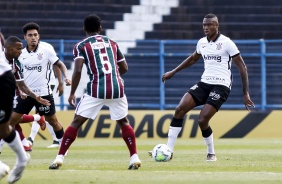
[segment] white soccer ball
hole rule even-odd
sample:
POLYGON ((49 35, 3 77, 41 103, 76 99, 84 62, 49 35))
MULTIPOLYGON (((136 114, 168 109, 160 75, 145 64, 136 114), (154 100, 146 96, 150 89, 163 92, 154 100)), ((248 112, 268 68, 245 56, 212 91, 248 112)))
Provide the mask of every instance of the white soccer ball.
POLYGON ((159 162, 165 162, 170 161, 170 160, 172 156, 172 152, 169 147, 165 144, 159 144, 157 145, 153 148, 152 155, 153 160, 159 162))

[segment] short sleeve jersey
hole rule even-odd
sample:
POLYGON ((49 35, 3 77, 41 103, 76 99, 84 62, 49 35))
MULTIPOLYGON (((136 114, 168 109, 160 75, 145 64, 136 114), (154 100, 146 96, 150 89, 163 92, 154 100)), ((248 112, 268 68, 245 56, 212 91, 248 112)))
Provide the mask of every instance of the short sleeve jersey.
POLYGON ((118 44, 114 41, 105 36, 99 35, 94 35, 96 36, 91 36, 77 43, 74 47, 73 52, 74 56, 74 60, 77 58, 82 58, 87 69, 87 73, 89 77, 89 81, 87 84, 87 94, 93 97, 103 99, 111 99, 120 98, 124 96, 124 86, 123 81, 119 73, 118 67, 117 63, 125 60, 124 56, 119 49, 118 44))
POLYGON ((3 50, 4 49, 0 40, 0 76, 4 74, 6 72, 12 70, 11 66, 6 62, 6 58, 3 50))
POLYGON ((41 96, 45 96, 53 93, 52 92, 52 91, 49 84, 50 81, 53 68, 53 64, 54 64, 59 60, 53 47, 53 46, 48 43, 40 41, 38 44, 37 48, 33 51, 29 51, 26 46, 22 51, 22 53, 18 59, 23 66, 23 74, 25 78, 25 82, 28 87, 36 94, 41 96))
POLYGON ((204 67, 205 69, 203 75, 202 73, 201 81, 205 83, 217 85, 223 85, 231 89, 232 82, 232 78, 231 69, 232 58, 240 53, 237 47, 233 41, 229 38, 221 34, 220 33, 215 41, 210 41, 206 36, 200 39, 197 44, 196 52, 202 55, 204 62, 204 67))

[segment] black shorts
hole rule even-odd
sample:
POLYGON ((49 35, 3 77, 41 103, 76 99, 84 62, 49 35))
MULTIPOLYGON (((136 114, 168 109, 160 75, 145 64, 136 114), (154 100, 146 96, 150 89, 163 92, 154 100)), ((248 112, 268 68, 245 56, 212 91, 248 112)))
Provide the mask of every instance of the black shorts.
POLYGON ((194 100, 197 106, 203 105, 205 104, 209 104, 216 108, 217 110, 218 111, 223 103, 226 101, 230 93, 230 89, 228 87, 221 85, 215 85, 207 84, 202 82, 198 82, 198 83, 189 89, 188 92, 190 93, 194 100))
POLYGON ((9 120, 12 113, 14 97, 15 95, 16 86, 16 82, 13 73, 10 71, 7 72, 0 76, 0 124, 3 123, 7 122, 9 120))
POLYGON ((26 99, 23 99, 19 96, 16 98, 17 104, 13 111, 20 114, 29 114, 33 107, 35 106, 36 110, 36 112, 40 114, 40 116, 44 115, 49 116, 55 114, 56 112, 53 95, 48 95, 46 96, 41 96, 41 98, 49 100, 50 104, 51 104, 50 106, 46 106, 42 104, 41 104, 34 99, 28 96, 26 99))

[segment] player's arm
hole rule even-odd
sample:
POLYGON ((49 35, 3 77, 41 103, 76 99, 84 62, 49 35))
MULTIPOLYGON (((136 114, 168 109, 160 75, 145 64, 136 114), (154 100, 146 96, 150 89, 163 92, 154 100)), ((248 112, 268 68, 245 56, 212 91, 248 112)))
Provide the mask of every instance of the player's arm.
POLYGON ((184 69, 194 64, 200 59, 201 55, 199 54, 195 51, 193 54, 188 57, 180 64, 175 68, 174 69, 170 71, 165 73, 162 77, 162 82, 165 82, 165 80, 172 78, 174 75, 175 74, 183 69, 184 69))
POLYGON ((49 101, 40 97, 41 96, 37 95, 30 90, 26 85, 24 81, 25 80, 20 80, 22 81, 16 81, 16 83, 20 90, 29 96, 35 99, 40 103, 44 105, 48 105, 47 106, 51 105, 49 101))
POLYGON ((77 88, 79 84, 81 77, 81 73, 83 68, 84 60, 83 58, 76 58, 74 61, 74 68, 72 76, 72 82, 70 95, 68 100, 70 105, 73 106, 75 106, 76 101, 75 94, 77 88))
POLYGON ((248 89, 249 84, 248 79, 248 75, 247 68, 243 59, 240 54, 238 54, 234 57, 232 57, 232 59, 239 71, 242 82, 243 87, 244 101, 245 106, 248 111, 250 106, 254 107, 254 103, 251 100, 249 94, 249 87, 248 89))
POLYGON ((122 60, 124 61, 118 62, 119 71, 120 75, 122 75, 128 71, 128 66, 126 60, 122 60))
POLYGON ((1 29, 0 32, 0 39, 2 46, 2 48, 0 48, 3 52, 4 49, 5 41, 4 36, 1 32, 1 29))
POLYGON ((53 65, 53 69, 54 73, 57 78, 58 82, 58 86, 56 92, 59 92, 59 95, 57 96, 61 96, 63 94, 64 90, 63 82, 62 78, 62 74, 58 66, 57 65, 53 65))
POLYGON ((65 79, 64 80, 67 86, 71 85, 71 82, 69 78, 68 79, 67 69, 65 65, 62 61, 58 60, 54 65, 55 65, 59 68, 65 79))

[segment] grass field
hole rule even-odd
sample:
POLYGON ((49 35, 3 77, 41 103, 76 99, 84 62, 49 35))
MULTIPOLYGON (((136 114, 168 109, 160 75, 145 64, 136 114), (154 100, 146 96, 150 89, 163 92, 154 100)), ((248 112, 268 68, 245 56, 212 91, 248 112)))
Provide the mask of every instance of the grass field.
MULTIPOLYGON (((129 162, 129 154, 125 145, 122 139, 105 140, 101 139, 89 141, 89 140, 77 139, 71 147, 62 167, 58 170, 49 170, 48 166, 54 159, 57 153, 57 149, 48 149, 46 148, 52 141, 36 141, 31 154, 31 159, 22 179, 17 183, 22 184, 96 184, 125 184, 130 183, 139 184, 143 183, 182 184, 228 184, 251 183, 261 184, 270 183, 282 183, 282 139, 219 139, 215 140, 215 145, 218 161, 213 163, 209 163, 205 162, 206 149, 203 140, 178 140, 175 149, 173 161, 160 163, 154 161, 148 156, 147 151, 152 149, 157 143, 165 143, 167 140, 149 140, 137 139, 140 160, 142 160, 142 167, 138 170, 133 171, 127 169, 129 162)), ((15 161, 15 156, 11 150, 5 144, 1 156, 1 160, 12 167, 15 161)), ((5 176, 0 183, 6 183, 6 178, 5 176)))

